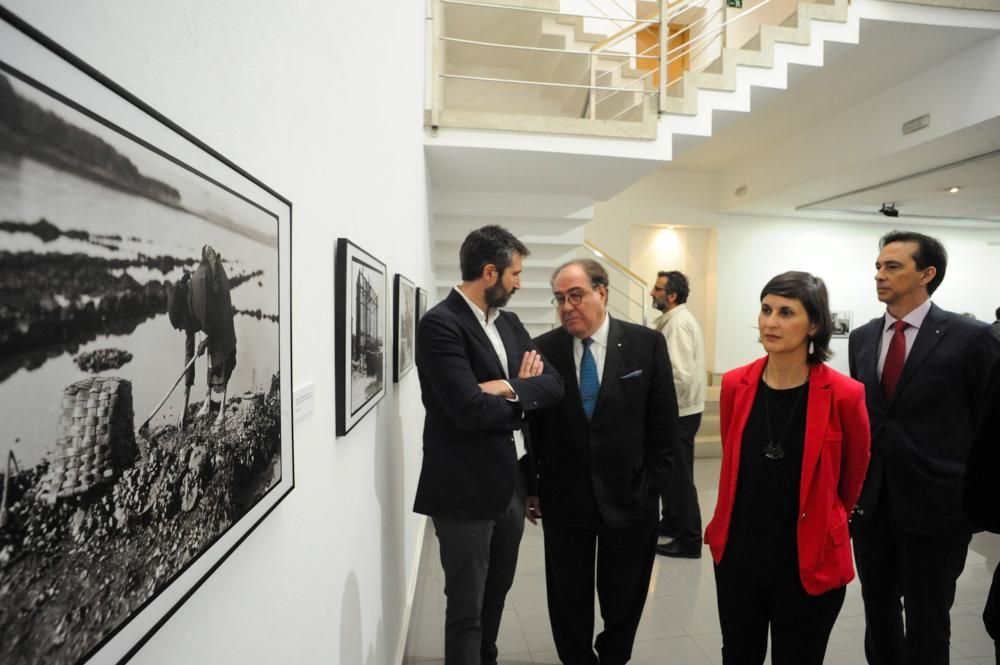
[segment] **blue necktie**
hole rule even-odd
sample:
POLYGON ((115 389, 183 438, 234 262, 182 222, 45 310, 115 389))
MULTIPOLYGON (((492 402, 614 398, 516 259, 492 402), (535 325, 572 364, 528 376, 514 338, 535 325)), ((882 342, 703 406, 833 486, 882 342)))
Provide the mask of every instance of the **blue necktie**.
POLYGON ((580 390, 583 408, 588 418, 592 416, 600 388, 597 371, 596 362, 590 348, 593 338, 582 339, 583 351, 580 366, 580 390))

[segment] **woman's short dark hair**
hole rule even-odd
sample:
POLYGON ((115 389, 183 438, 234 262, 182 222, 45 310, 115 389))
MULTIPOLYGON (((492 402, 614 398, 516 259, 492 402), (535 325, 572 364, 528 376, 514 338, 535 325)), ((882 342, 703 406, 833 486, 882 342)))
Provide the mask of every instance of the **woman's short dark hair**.
POLYGON ((816 333, 810 337, 813 347, 812 352, 807 355, 807 363, 816 364, 829 359, 832 355, 829 345, 833 329, 827 290, 822 279, 806 272, 796 271, 788 271, 772 278, 761 291, 760 300, 769 294, 799 300, 804 307, 811 323, 817 326, 816 333))
POLYGON ((497 225, 488 225, 469 233, 463 242, 459 254, 462 281, 474 281, 480 278, 486 265, 493 264, 501 276, 512 263, 515 253, 525 258, 530 253, 526 246, 507 230, 497 225))
POLYGON ((879 250, 883 249, 888 244, 894 242, 913 242, 918 245, 917 250, 912 255, 918 270, 923 270, 933 265, 936 269, 935 277, 928 283, 927 288, 928 295, 932 295, 944 279, 947 266, 947 251, 941 242, 935 238, 917 232, 894 230, 881 237, 879 244, 879 250))

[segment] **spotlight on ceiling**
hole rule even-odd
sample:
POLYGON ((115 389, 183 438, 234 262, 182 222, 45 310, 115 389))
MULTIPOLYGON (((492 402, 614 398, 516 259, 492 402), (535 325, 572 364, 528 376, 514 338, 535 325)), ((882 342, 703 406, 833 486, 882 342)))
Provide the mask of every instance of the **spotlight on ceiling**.
POLYGON ((960 187, 956 186, 952 186, 949 190, 950 193, 957 193, 960 191, 960 187))
POLYGON ((883 203, 881 207, 878 212, 888 217, 899 217, 899 212, 896 208, 894 203, 883 203))

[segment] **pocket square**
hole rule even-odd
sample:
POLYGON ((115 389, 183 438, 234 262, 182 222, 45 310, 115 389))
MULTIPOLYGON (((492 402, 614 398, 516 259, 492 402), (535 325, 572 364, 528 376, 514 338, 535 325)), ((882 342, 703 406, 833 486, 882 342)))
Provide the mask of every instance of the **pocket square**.
POLYGON ((636 378, 642 375, 643 371, 642 369, 638 369, 624 375, 620 377, 621 380, 636 378))

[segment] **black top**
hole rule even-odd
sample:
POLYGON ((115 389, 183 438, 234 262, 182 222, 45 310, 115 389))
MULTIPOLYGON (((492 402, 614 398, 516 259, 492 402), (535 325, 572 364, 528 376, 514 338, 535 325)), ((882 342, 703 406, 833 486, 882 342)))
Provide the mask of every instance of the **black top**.
POLYGON ((808 382, 796 388, 778 390, 770 388, 761 380, 741 439, 741 452, 735 499, 726 554, 727 559, 737 557, 749 566, 759 570, 772 570, 778 566, 797 571, 798 561, 796 539, 800 483, 805 433, 808 382), (769 441, 768 419, 770 427, 770 442, 781 451, 768 448, 769 454, 764 453, 769 441))

